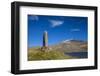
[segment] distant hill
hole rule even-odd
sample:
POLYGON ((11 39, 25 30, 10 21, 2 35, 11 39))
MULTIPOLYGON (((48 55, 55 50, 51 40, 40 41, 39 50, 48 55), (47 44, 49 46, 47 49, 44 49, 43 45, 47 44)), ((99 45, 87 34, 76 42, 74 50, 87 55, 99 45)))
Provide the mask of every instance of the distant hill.
POLYGON ((50 46, 53 50, 67 52, 87 52, 87 42, 86 41, 74 40, 64 40, 66 41, 62 41, 61 43, 51 46, 50 46))

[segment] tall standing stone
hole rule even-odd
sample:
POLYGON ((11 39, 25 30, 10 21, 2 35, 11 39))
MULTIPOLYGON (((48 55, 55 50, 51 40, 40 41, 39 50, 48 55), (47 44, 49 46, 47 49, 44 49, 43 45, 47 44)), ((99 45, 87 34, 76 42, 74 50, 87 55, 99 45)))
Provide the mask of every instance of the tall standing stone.
POLYGON ((47 31, 44 31, 43 36, 43 46, 41 47, 41 51, 46 52, 50 51, 50 48, 48 46, 48 35, 47 31))
POLYGON ((43 47, 48 47, 48 35, 47 31, 44 31, 43 38, 43 47))

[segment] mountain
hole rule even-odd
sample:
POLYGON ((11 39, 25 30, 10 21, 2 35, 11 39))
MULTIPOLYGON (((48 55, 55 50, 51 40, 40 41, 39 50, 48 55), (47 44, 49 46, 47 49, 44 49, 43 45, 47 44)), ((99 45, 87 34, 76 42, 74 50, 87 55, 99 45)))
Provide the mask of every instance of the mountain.
POLYGON ((76 40, 64 40, 66 41, 62 41, 61 43, 51 46, 50 46, 53 50, 60 51, 69 52, 67 53, 74 52, 87 52, 87 42, 86 41, 76 40))

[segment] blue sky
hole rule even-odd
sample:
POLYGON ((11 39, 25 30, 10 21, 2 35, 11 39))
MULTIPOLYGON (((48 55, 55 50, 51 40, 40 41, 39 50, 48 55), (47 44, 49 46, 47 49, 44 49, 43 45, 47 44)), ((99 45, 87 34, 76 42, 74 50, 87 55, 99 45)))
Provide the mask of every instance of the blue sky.
POLYGON ((67 16, 55 16, 39 15, 28 15, 28 46, 31 47, 38 46, 42 46, 43 36, 43 32, 46 31, 48 32, 48 43, 49 45, 53 45, 61 42, 67 40, 80 40, 87 41, 88 23, 87 24, 88 20, 88 18, 87 17, 83 17, 67 16))

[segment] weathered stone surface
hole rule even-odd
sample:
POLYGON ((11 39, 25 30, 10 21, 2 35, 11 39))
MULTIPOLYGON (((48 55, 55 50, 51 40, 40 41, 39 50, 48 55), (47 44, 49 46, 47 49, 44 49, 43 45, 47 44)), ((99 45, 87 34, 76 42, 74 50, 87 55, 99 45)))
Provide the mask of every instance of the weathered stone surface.
POLYGON ((48 46, 48 32, 46 31, 44 31, 43 38, 43 47, 41 49, 42 51, 46 51, 45 52, 50 50, 48 46))
POLYGON ((44 31, 43 38, 43 46, 48 47, 48 35, 47 31, 44 31))

